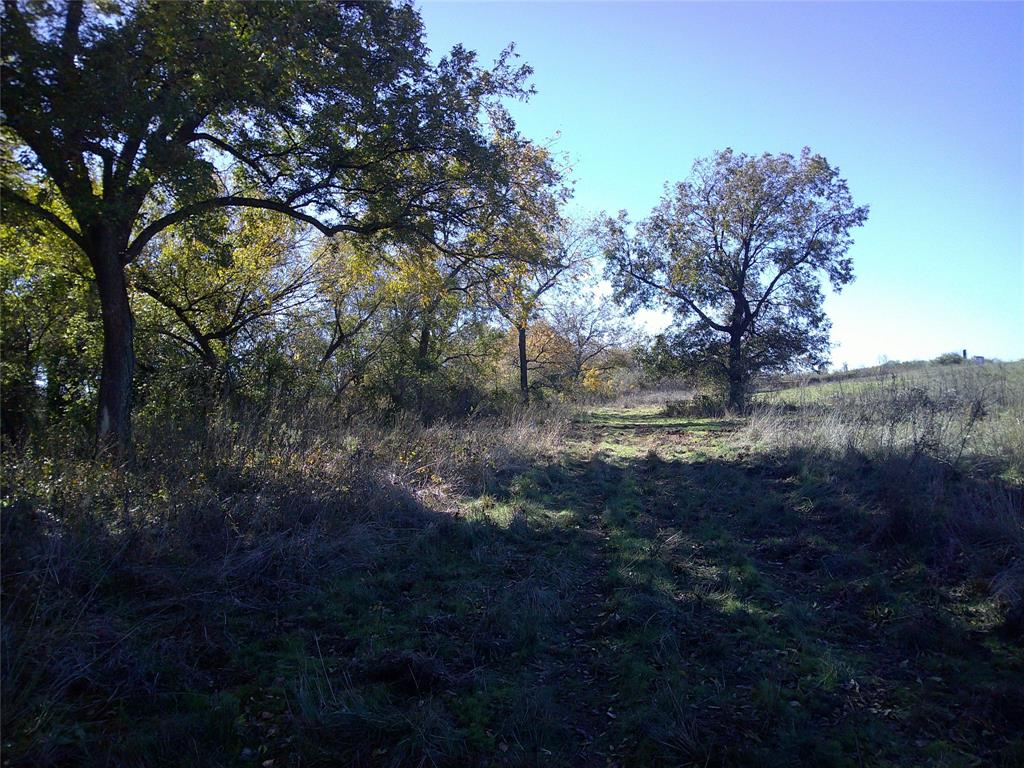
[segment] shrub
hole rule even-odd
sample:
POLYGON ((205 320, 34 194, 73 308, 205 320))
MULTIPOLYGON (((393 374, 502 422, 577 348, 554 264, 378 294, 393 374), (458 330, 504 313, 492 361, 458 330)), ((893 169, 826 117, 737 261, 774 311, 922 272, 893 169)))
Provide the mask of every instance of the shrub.
POLYGON ((724 416, 726 411, 725 399, 721 395, 705 392, 697 392, 687 399, 670 401, 664 405, 664 416, 678 416, 698 418, 718 418, 724 416))

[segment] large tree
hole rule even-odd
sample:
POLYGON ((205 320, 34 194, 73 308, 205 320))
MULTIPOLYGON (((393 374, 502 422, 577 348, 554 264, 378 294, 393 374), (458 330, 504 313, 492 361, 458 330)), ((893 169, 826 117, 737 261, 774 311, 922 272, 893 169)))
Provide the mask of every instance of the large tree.
POLYGON ((436 65, 429 64, 418 14, 411 4, 352 2, 163 2, 148 0, 94 2, 5 0, 3 15, 3 124, 15 138, 20 184, 3 184, 3 205, 24 209, 62 233, 84 253, 92 268, 102 310, 104 344, 97 419, 99 445, 124 451, 130 438, 130 406, 134 359, 126 270, 163 229, 222 207, 254 207, 280 212, 328 234, 397 231, 431 239, 440 214, 448 223, 479 203, 478 189, 498 171, 479 119, 494 96, 521 95, 526 68, 513 69, 504 57, 491 72, 478 69, 473 54, 457 47, 436 65))
POLYGON ((661 306, 675 313, 686 348, 726 383, 730 410, 744 409, 749 381, 756 373, 819 361, 828 348, 828 320, 822 310, 822 277, 837 291, 853 279, 850 230, 867 220, 868 207, 854 205, 846 182, 826 159, 805 148, 798 158, 788 154, 750 156, 727 149, 694 164, 690 178, 668 189, 649 217, 632 228, 624 212, 604 222, 603 233, 607 270, 618 298, 632 307, 661 306))

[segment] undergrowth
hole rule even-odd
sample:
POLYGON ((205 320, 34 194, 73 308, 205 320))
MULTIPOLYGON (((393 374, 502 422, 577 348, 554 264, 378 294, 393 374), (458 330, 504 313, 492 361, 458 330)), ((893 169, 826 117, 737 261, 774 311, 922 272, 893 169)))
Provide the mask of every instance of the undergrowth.
MULTIPOLYGON (((422 547, 455 519, 457 499, 491 489, 499 477, 553 453, 566 426, 564 414, 529 412, 467 424, 442 423, 425 428, 409 417, 389 424, 329 427, 324 413, 308 413, 245 423, 219 416, 201 427, 141 429, 133 468, 99 467, 73 439, 5 451, 3 483, 3 732, 5 757, 36 765, 95 764, 107 755, 142 764, 188 764, 182 744, 205 764, 234 764, 241 753, 239 727, 246 701, 234 689, 245 675, 233 667, 267 636, 272 646, 289 641, 277 620, 280 614, 323 601, 333 581, 345 579, 390 556, 397 540, 414 530, 422 547), (161 716, 162 726, 152 735, 134 724, 148 714, 161 716)), ((300 682, 291 692, 300 711, 309 707, 309 682, 300 682)))

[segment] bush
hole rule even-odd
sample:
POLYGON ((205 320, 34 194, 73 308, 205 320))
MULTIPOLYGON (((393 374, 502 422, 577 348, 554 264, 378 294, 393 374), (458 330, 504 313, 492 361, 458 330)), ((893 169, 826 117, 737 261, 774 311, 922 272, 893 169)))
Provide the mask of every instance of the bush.
POLYGON ((961 365, 964 361, 962 355, 955 352, 947 352, 935 358, 934 362, 943 365, 961 365))
POLYGON ((664 416, 679 416, 697 418, 719 418, 725 415, 726 407, 724 398, 720 395, 704 392, 699 392, 692 395, 689 399, 666 402, 664 409, 664 416))

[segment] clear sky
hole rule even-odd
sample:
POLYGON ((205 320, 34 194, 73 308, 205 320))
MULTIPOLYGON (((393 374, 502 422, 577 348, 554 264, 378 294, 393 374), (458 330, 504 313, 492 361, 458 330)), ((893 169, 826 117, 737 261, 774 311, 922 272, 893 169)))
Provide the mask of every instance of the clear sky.
POLYGON ((874 365, 882 355, 899 360, 928 358, 965 347, 972 353, 1012 360, 1024 356, 1024 3, 784 3, 420 2, 429 46, 439 54, 459 41, 489 63, 509 41, 535 70, 536 97, 511 109, 524 133, 538 141, 560 133, 555 149, 570 156, 576 186, 575 209, 583 214, 626 209, 634 219, 645 217, 660 197, 664 183, 685 178, 694 159, 728 146, 745 153, 798 151, 805 145, 826 156, 848 181, 855 201, 872 207, 867 225, 855 231, 855 282, 827 299, 826 308, 833 321, 834 365, 874 365))

